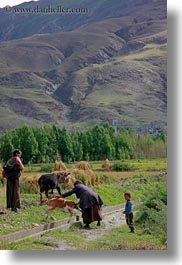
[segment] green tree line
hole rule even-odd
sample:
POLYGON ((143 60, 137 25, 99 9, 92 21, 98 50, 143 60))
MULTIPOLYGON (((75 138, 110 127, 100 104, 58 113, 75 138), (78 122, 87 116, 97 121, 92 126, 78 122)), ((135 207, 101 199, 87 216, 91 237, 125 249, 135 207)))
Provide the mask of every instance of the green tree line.
POLYGON ((69 162, 83 160, 89 161, 111 159, 109 160, 152 158, 166 157, 166 136, 164 132, 153 135, 148 134, 142 135, 137 135, 134 130, 121 129, 119 133, 115 134, 113 127, 108 124, 98 125, 81 132, 77 131, 70 132, 64 127, 60 127, 56 125, 48 125, 35 127, 31 127, 27 125, 24 125, 7 132, 0 136, 0 157, 1 161, 5 161, 11 157, 13 149, 17 148, 21 149, 23 161, 25 164, 30 163, 44 163, 53 162, 57 159, 60 159, 65 162, 69 162))

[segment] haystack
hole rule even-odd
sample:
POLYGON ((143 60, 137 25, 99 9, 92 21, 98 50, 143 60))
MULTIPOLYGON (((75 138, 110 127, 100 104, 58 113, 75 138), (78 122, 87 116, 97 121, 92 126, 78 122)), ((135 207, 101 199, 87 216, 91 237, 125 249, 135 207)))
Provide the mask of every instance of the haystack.
POLYGON ((107 169, 111 169, 112 168, 112 164, 111 163, 107 158, 102 165, 102 168, 107 169))
POLYGON ((85 185, 90 186, 94 186, 96 182, 96 177, 89 163, 85 161, 81 161, 75 165, 75 169, 72 170, 72 174, 76 177, 75 178, 83 182, 85 185))
POLYGON ((92 170, 90 164, 88 162, 84 161, 82 161, 78 162, 75 166, 75 168, 86 171, 88 170, 92 170))
POLYGON ((56 160, 54 166, 52 170, 53 172, 56 171, 66 171, 67 169, 66 165, 60 160, 58 160, 60 161, 56 160))

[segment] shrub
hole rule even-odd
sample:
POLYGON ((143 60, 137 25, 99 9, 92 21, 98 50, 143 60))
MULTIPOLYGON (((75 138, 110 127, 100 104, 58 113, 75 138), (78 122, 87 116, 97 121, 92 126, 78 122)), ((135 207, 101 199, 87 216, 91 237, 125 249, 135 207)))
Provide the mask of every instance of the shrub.
POLYGON ((96 176, 96 182, 99 184, 105 183, 103 184, 108 183, 112 180, 111 179, 108 175, 104 174, 101 174, 99 175, 96 176))
POLYGON ((52 172, 52 164, 43 164, 42 166, 41 164, 40 172, 45 172, 49 173, 52 172))
POLYGON ((162 240, 165 241, 167 236, 167 195, 166 184, 165 182, 161 183, 153 184, 148 187, 145 192, 142 201, 142 205, 140 205, 139 210, 137 214, 135 219, 135 223, 139 225, 139 226, 145 234, 154 234, 155 236, 160 235, 162 240))
POLYGON ((118 162, 114 163, 112 166, 112 170, 119 171, 129 171, 136 170, 139 168, 135 166, 128 163, 118 162))

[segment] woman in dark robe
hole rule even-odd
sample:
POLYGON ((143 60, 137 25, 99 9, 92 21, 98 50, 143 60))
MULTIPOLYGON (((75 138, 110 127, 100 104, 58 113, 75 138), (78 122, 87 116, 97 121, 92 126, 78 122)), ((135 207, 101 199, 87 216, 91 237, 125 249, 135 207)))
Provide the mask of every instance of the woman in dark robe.
POLYGON ((67 197, 75 193, 77 198, 80 199, 79 205, 82 211, 83 224, 84 223, 85 224, 84 228, 88 229, 91 222, 98 221, 97 225, 100 226, 100 222, 102 219, 101 211, 101 207, 103 203, 102 199, 99 196, 99 195, 79 181, 75 181, 73 189, 61 195, 63 197, 67 197))
POLYGON ((17 212, 17 208, 21 209, 20 200, 20 189, 19 178, 21 174, 21 172, 24 168, 20 156, 21 158, 21 152, 19 149, 15 149, 13 153, 13 157, 8 160, 4 167, 5 175, 5 176, 7 179, 7 187, 6 191, 7 207, 8 209, 11 208, 11 210, 17 212))

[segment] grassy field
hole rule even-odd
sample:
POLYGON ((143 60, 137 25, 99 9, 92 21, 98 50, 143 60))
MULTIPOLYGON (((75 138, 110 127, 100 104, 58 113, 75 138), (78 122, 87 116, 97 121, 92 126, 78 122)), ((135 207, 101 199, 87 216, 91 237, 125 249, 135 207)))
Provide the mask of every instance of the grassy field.
POLYGON ((90 240, 86 239, 84 232, 80 233, 79 223, 72 226, 69 230, 65 231, 58 229, 46 232, 39 238, 29 238, 13 243, 6 244, 6 243, 2 244, 3 249, 20 250, 58 250, 60 246, 59 247, 59 242, 67 242, 63 244, 66 244, 70 249, 79 250, 166 250, 166 244, 161 244, 160 239, 153 236, 140 233, 140 231, 136 234, 132 234, 128 233, 128 227, 125 225, 118 228, 114 228, 104 237, 96 239, 90 240))
MULTIPOLYGON (((104 202, 104 206, 124 203, 123 193, 129 190, 132 194, 132 199, 136 202, 140 202, 144 196, 146 190, 151 189, 160 182, 165 188, 166 184, 166 167, 167 169, 166 159, 153 159, 149 160, 139 160, 127 161, 123 162, 135 166, 136 169, 131 171, 123 171, 121 172, 102 169, 102 161, 95 161, 90 163, 97 178, 97 182, 93 189, 100 195, 104 202)), ((46 222, 45 212, 46 206, 41 207, 38 205, 39 201, 39 197, 38 190, 31 193, 27 193, 23 192, 26 179, 37 179, 41 174, 45 172, 46 166, 38 165, 32 165, 27 167, 21 177, 21 184, 22 190, 21 195, 22 203, 22 207, 19 213, 14 213, 10 211, 3 215, 0 215, 1 228, 0 235, 9 234, 24 229, 32 228, 46 222)), ((152 234, 142 234, 139 229, 136 236, 131 239, 131 235, 128 235, 128 231, 127 227, 123 226, 119 228, 115 228, 103 239, 93 240, 84 243, 80 233, 78 233, 78 227, 73 226, 74 234, 79 234, 76 246, 77 249, 123 249, 123 246, 128 249, 164 249, 166 246, 152 234)), ((71 230, 65 231, 60 231, 60 229, 46 233, 38 240, 34 239, 27 239, 15 243, 7 244, 0 242, 0 249, 56 249, 56 240, 62 238, 74 245, 75 236, 71 237, 71 230)), ((68 214, 56 209, 49 217, 49 221, 61 220, 68 216, 68 214)), ((0 186, 0 207, 5 207, 6 203, 5 196, 6 187, 0 186)), ((74 168, 74 164, 70 164, 66 166, 71 169, 74 168)), ((74 200, 77 200, 74 194, 70 198, 74 200)), ((52 165, 47 165, 47 169, 52 167, 52 165)), ((135 210, 139 211, 137 206, 135 210)))

